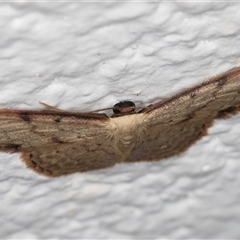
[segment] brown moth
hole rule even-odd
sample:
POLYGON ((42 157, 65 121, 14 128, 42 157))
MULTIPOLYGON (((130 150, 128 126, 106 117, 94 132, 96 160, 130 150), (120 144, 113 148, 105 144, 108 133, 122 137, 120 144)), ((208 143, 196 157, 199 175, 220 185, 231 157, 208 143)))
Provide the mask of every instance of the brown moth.
POLYGON ((202 84, 187 90, 168 99, 148 106, 136 113, 134 103, 128 101, 118 103, 113 108, 114 114, 110 119, 106 114, 94 113, 82 113, 48 110, 22 110, 0 109, 0 150, 6 152, 22 152, 21 157, 28 167, 41 174, 53 177, 79 172, 111 167, 117 163, 125 162, 148 161, 160 160, 181 153, 207 133, 207 128, 211 126, 214 119, 230 116, 240 110, 240 68, 236 68, 220 76, 213 78, 202 84))

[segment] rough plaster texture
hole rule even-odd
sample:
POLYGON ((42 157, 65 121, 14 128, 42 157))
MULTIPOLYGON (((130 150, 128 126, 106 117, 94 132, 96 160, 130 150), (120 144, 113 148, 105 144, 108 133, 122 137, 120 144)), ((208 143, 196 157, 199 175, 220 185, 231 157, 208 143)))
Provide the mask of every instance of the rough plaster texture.
MULTIPOLYGON (((111 106, 121 100, 132 100, 140 107, 171 96, 186 88, 200 83, 215 75, 240 65, 240 19, 238 3, 210 2, 194 3, 188 2, 154 3, 24 3, 0 3, 0 107, 27 109, 43 108, 37 101, 42 100, 61 109, 86 111, 111 106)), ((1 186, 0 191, 0 239, 34 239, 123 238, 166 238, 170 239, 191 238, 239 238, 240 204, 240 161, 240 115, 230 119, 216 121, 209 134, 182 155, 158 162, 150 163, 120 164, 110 169, 52 179, 37 175, 25 167, 19 158, 19 154, 0 153, 1 186)))

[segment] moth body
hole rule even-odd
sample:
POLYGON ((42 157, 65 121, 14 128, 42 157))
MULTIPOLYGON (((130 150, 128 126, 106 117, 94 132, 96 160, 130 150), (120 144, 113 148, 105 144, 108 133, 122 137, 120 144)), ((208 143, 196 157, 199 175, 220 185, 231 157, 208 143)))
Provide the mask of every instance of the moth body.
POLYGON ((121 162, 125 160, 136 146, 136 145, 139 141, 139 139, 142 134, 141 134, 144 130, 142 127, 142 118, 138 116, 144 114, 129 114, 131 115, 126 115, 119 117, 110 119, 111 123, 115 128, 116 129, 115 140, 116 144, 116 148, 119 153, 121 157, 119 160, 121 162))

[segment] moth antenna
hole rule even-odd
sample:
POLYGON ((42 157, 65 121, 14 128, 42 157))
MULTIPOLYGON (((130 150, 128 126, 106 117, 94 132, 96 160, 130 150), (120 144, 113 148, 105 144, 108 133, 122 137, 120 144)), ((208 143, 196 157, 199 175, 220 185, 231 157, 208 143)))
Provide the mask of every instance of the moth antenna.
MULTIPOLYGON (((39 103, 43 105, 49 109, 56 111, 65 111, 63 110, 62 110, 53 106, 50 105, 42 101, 39 101, 39 103)), ((115 108, 113 107, 107 107, 109 108, 96 109, 96 110, 84 112, 85 113, 94 113, 106 110, 111 110, 115 108)), ((137 109, 143 109, 143 107, 139 106, 141 107, 137 107, 137 109)))
MULTIPOLYGON (((57 111, 65 111, 63 110, 62 110, 53 106, 50 105, 42 101, 39 101, 39 103, 52 110, 57 111)), ((108 107, 110 108, 104 108, 91 111, 85 112, 88 113, 92 113, 101 111, 113 109, 113 107, 108 107)))
POLYGON ((62 110, 57 108, 46 103, 42 101, 39 101, 39 103, 52 110, 57 111, 64 111, 62 110))
POLYGON ((114 108, 112 107, 107 107, 109 108, 104 108, 91 111, 88 111, 91 113, 98 112, 106 110, 110 110, 114 108))
POLYGON ((140 112, 147 107, 149 106, 141 105, 143 106, 136 106, 136 112, 140 112))

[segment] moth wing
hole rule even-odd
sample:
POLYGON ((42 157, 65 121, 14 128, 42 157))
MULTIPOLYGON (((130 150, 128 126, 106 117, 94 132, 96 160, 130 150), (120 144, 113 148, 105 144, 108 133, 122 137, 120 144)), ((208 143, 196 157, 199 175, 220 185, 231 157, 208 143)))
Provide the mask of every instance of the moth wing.
POLYGON ((214 119, 228 116, 239 111, 240 101, 240 70, 238 69, 217 78, 212 79, 208 82, 203 84, 202 86, 193 88, 165 101, 157 103, 146 108, 142 112, 141 116, 143 119, 143 129, 145 129, 141 134, 139 143, 130 155, 126 160, 127 162, 151 160, 158 160, 176 155, 184 151, 196 141, 207 133, 207 128, 211 126, 214 119))
POLYGON ((153 125, 149 124, 147 129, 140 139, 139 142, 132 152, 125 161, 127 162, 144 161, 150 161, 159 160, 173 156, 179 154, 185 150, 200 138, 206 134, 207 128, 211 125, 211 121, 201 121, 195 122, 188 120, 188 121, 176 124, 165 124, 153 125))
POLYGON ((2 151, 17 152, 28 148, 41 147, 47 147, 50 145, 57 144, 74 143, 82 139, 91 138, 103 135, 107 135, 108 132, 110 136, 113 132, 113 126, 109 124, 109 119, 106 115, 98 114, 83 114, 66 112, 44 111, 9 110, 3 109, 0 112, 0 148, 2 151))
POLYGON ((74 172, 91 170, 113 166, 118 159, 123 156, 117 156, 115 148, 115 126, 113 126, 107 116, 99 114, 79 114, 59 112, 37 111, 9 110, 2 110, 0 113, 0 147, 2 151, 11 152, 22 152, 22 158, 28 166, 39 173, 51 176, 57 176, 74 172))
POLYGON ((118 156, 115 156, 115 152, 111 142, 106 140, 103 136, 92 139, 87 139, 87 141, 82 141, 70 144, 57 144, 47 147, 42 147, 30 149, 25 150, 22 154, 21 157, 27 166, 38 173, 48 176, 53 177, 69 174, 77 172, 82 172, 86 171, 93 170, 110 167, 114 165, 118 156))

